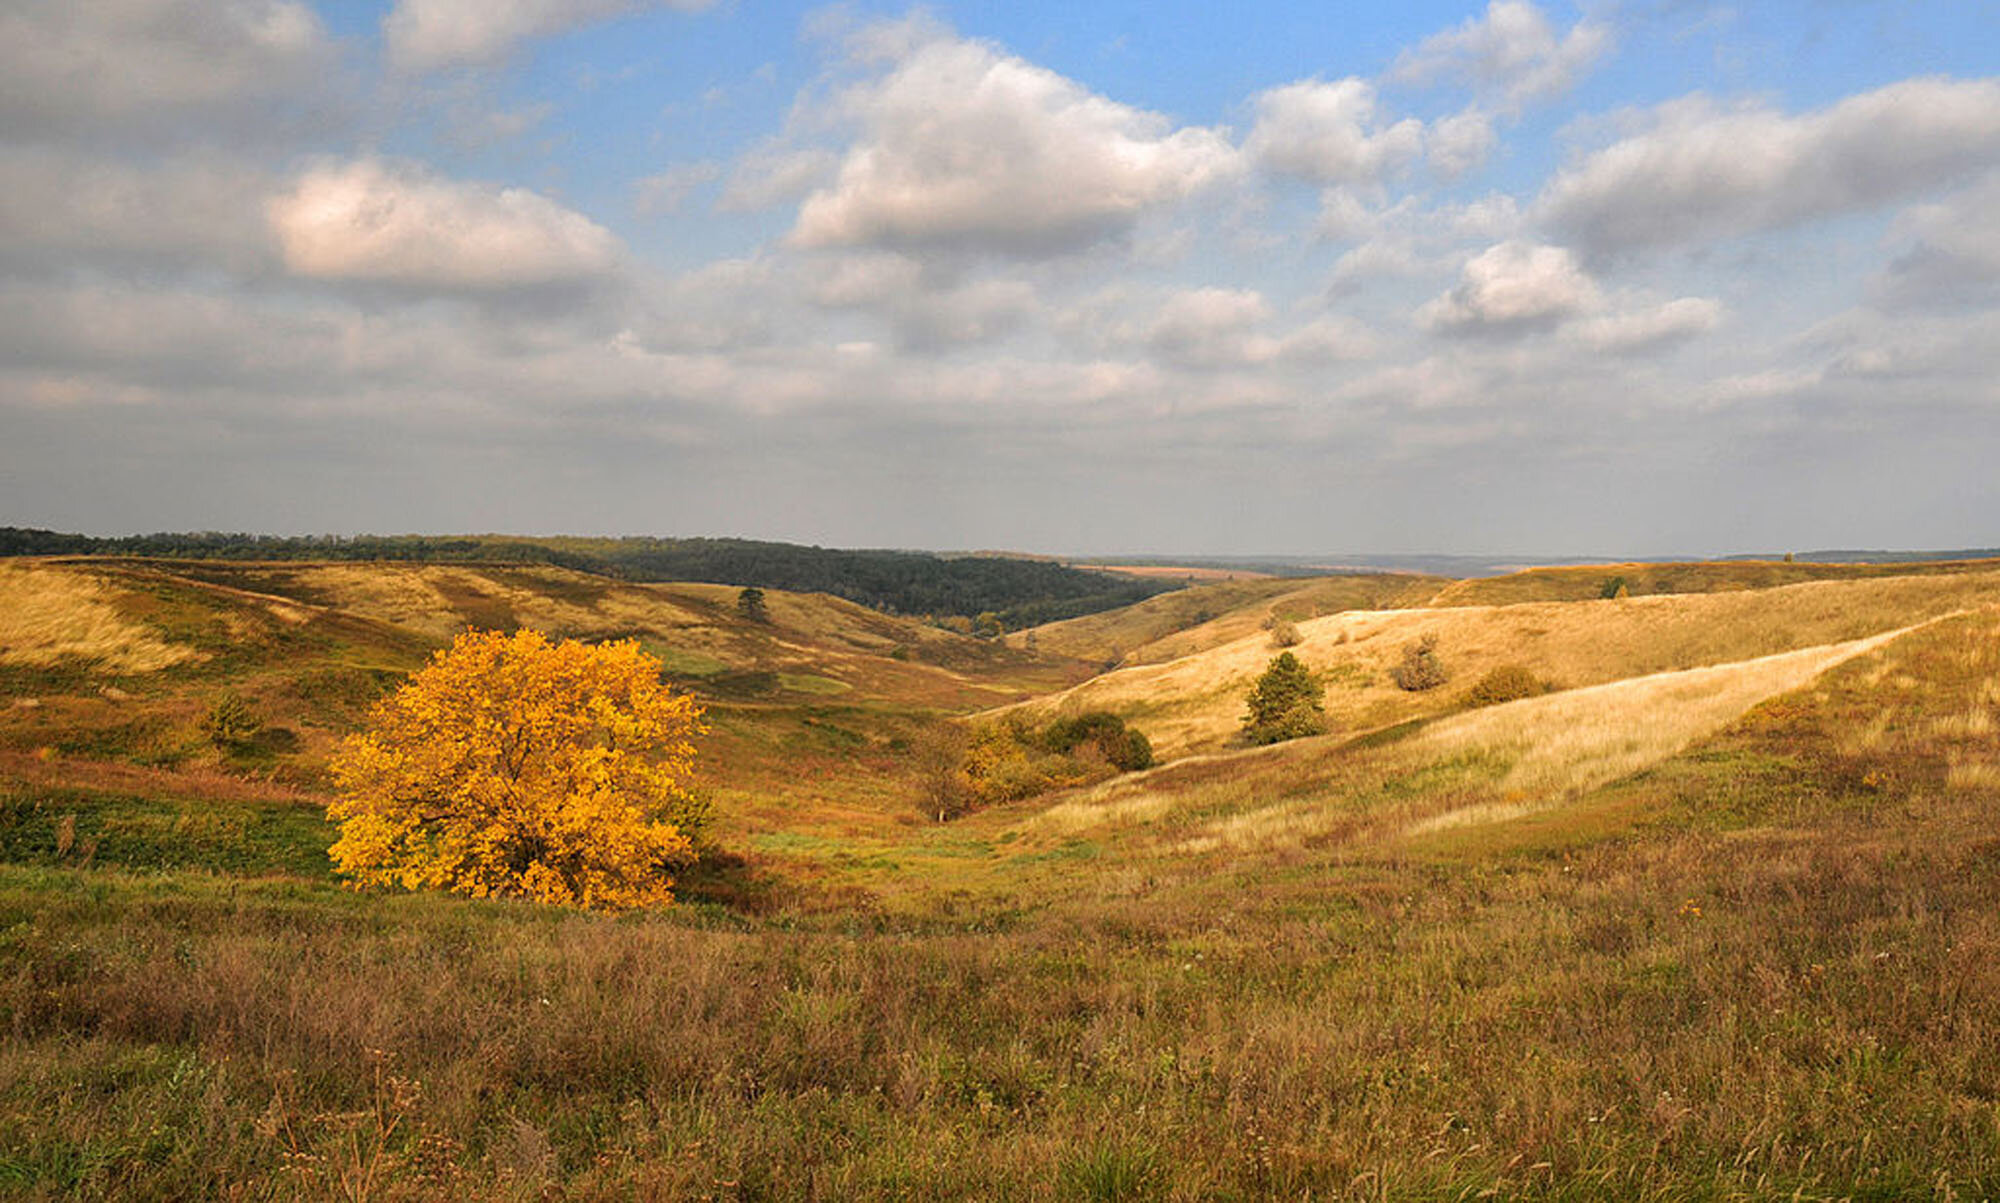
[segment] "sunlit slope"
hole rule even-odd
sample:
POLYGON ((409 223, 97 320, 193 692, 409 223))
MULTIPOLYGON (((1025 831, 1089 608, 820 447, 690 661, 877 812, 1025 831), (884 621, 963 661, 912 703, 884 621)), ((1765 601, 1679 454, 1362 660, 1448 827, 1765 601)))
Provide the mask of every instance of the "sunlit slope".
POLYGON ((2000 569, 2000 561, 1972 560, 1875 564, 1854 564, 1765 561, 1710 561, 1608 564, 1533 568, 1502 576, 1460 580, 1438 591, 1430 606, 1503 605, 1537 601, 1574 601, 1599 599, 1608 586, 1623 582, 1630 596, 1701 593, 1761 589, 1822 580, 1865 580, 1908 575, 1990 573, 2000 569))
POLYGON ((1008 643, 1021 648, 1032 639, 1039 652, 1099 663, 1146 664, 1160 662, 1216 647, 1253 634, 1274 618, 1296 622, 1345 611, 1422 605, 1448 583, 1442 578, 1403 574, 1373 574, 1307 578, 1267 578, 1213 583, 1170 592, 1120 609, 1047 624, 1008 636, 1008 643))
POLYGON ((1178 846, 1189 851, 1295 846, 1330 838, 1365 845, 1446 828, 1498 822, 1555 808, 1591 790, 1648 769, 1723 729, 1758 704, 1806 685, 1823 672, 1911 632, 1913 628, 1727 664, 1658 673, 1442 717, 1409 737, 1372 746, 1325 737, 1189 765, 1184 777, 1170 769, 1154 777, 1113 783, 1058 804, 1035 822, 1072 834, 1105 824, 1130 825, 1177 813, 1222 813, 1182 830, 1178 846), (1220 771, 1231 760, 1237 772, 1220 771))
MULTIPOLYGON (((1458 709, 1477 678, 1498 664, 1522 664, 1551 685, 1570 688, 1661 672, 1724 663, 1860 638, 2000 598, 2000 573, 1989 571, 1812 582, 1769 589, 1573 602, 1352 612, 1298 623, 1303 642, 1291 650, 1326 682, 1325 707, 1336 732, 1365 730, 1458 709), (1390 675, 1405 646, 1435 636, 1437 653, 1452 677, 1447 685, 1420 693, 1400 690, 1390 675)), ((1247 690, 1277 649, 1259 632, 1218 647, 1166 663, 1118 670, 1027 706, 1036 713, 1099 708, 1112 710, 1144 729, 1163 759, 1229 748, 1237 732, 1247 690)))
MULTIPOLYGON (((379 564, 261 564, 73 558, 0 565, 0 711, 0 788, 11 779, 27 790, 63 785, 166 800, 229 792, 210 789, 217 777, 252 775, 294 791, 309 808, 329 789, 325 764, 336 741, 363 723, 370 705, 461 629, 530 626, 557 636, 637 638, 707 709, 699 771, 730 839, 766 831, 869 831, 911 816, 907 741, 937 718, 1036 696, 1079 679, 1080 666, 1016 651, 827 597, 766 590, 767 621, 743 615, 734 588, 705 585, 637 585, 551 567, 379 564), (216 745, 202 732, 203 716, 226 693, 243 697, 264 727, 254 741, 230 749, 216 745)), ((160 821, 179 822, 175 801, 160 821)))

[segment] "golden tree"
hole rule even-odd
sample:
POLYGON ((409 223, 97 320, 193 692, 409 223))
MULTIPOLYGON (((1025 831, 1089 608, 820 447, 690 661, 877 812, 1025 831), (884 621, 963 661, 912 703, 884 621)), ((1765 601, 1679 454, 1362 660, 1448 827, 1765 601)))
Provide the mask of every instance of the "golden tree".
POLYGON ((337 869, 361 884, 443 889, 476 897, 513 896, 594 909, 614 910, 671 903, 672 867, 693 858, 693 846, 673 816, 686 812, 695 736, 703 732, 699 705, 661 682, 659 662, 630 641, 593 645, 523 632, 467 632, 373 710, 371 728, 344 741, 331 764, 342 795, 327 812, 342 828, 330 854, 337 869))

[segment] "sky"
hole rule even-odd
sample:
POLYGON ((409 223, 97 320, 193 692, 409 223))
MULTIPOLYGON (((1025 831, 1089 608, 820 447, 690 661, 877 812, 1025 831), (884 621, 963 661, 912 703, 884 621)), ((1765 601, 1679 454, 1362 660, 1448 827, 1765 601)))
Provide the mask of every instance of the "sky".
POLYGON ((0 524, 111 534, 162 531, 728 535, 834 545, 1095 554, 1695 555, 1825 548, 1958 548, 2000 543, 2000 2, 1206 3, 751 3, 746 0, 11 0, 0 4, 0 524))

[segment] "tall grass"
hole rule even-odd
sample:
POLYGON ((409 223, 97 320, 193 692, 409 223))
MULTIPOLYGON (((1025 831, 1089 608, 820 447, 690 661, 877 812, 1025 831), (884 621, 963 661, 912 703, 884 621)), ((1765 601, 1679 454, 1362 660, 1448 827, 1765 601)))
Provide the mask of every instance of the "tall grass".
POLYGON ((196 650, 170 642, 118 612, 114 591, 82 569, 66 566, 29 564, 0 564, 0 661, 32 665, 55 665, 67 660, 87 661, 108 672, 147 673, 195 658, 196 650))

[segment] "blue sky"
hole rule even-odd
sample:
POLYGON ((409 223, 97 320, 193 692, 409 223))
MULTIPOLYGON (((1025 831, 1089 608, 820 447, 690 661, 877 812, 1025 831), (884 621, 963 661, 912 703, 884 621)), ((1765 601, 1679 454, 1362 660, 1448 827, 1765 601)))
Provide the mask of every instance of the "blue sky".
POLYGON ((420 0, 315 6, 302 0, 104 0, 16 9, 0 26, 0 523, 90 530, 449 531, 735 534, 836 544, 1067 552, 1641 554, 2000 544, 2000 78, 2000 5, 1862 3, 1097 4, 817 5, 628 0, 420 0))

